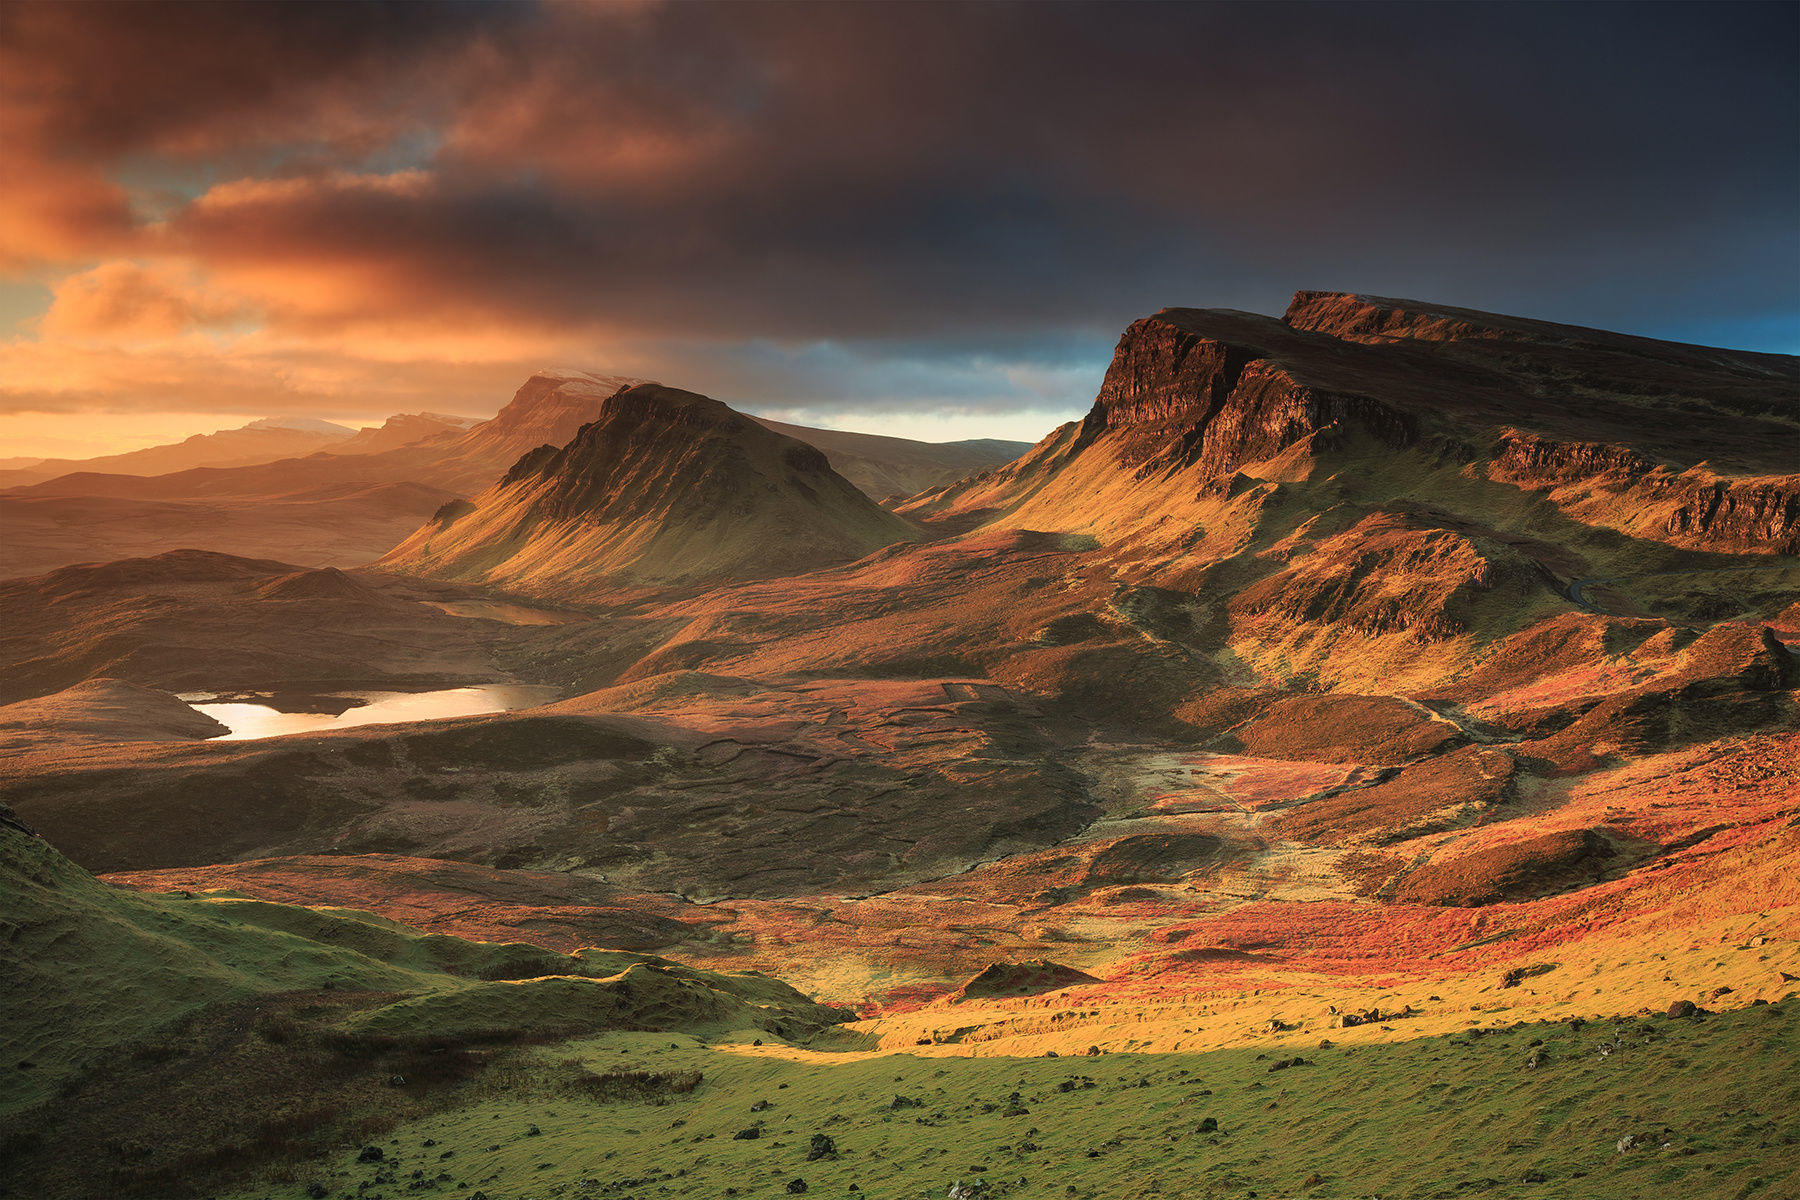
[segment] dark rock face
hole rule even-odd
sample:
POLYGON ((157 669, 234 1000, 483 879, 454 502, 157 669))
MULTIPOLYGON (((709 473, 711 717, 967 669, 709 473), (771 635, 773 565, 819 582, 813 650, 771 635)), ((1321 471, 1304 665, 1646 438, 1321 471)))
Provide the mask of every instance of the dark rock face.
POLYGON ((1706 549, 1800 554, 1800 476, 1722 479, 1675 472, 1623 445, 1558 441, 1520 433, 1506 436, 1489 469, 1492 478, 1543 490, 1579 483, 1597 485, 1617 494, 1622 501, 1653 515, 1654 530, 1675 543, 1706 549))
POLYGON ((1245 366, 1261 353, 1247 346, 1233 346, 1183 330, 1156 316, 1134 322, 1123 336, 1096 399, 1095 414, 1104 428, 1119 428, 1177 419, 1203 424, 1225 404, 1245 366))
POLYGON ((1529 435, 1516 434, 1505 437, 1491 467, 1494 472, 1516 480, 1530 480, 1553 483, 1613 474, 1629 477, 1641 476, 1653 469, 1653 464, 1639 454, 1624 446, 1593 443, 1563 442, 1529 435))
POLYGON ((1408 415, 1367 396, 1305 382, 1275 356, 1300 340, 1276 321, 1239 314, 1196 314, 1186 310, 1172 310, 1134 323, 1121 339, 1092 411, 1082 424, 1082 440, 1090 441, 1104 431, 1123 434, 1133 442, 1124 457, 1141 465, 1195 467, 1206 477, 1222 476, 1244 462, 1270 457, 1328 426, 1355 426, 1396 447, 1410 444, 1417 438, 1417 423, 1408 415))
POLYGON ((474 505, 467 500, 459 498, 447 502, 435 511, 431 519, 431 524, 441 527, 450 524, 474 510, 474 505))
POLYGON ((1720 548, 1770 549, 1783 554, 1800 554, 1800 476, 1771 481, 1722 481, 1693 485, 1663 525, 1670 535, 1685 535, 1703 545, 1720 548))

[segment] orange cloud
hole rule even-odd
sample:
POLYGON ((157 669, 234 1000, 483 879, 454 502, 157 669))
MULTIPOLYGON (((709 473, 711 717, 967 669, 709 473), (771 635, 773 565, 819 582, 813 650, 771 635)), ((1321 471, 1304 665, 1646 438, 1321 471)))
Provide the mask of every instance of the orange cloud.
POLYGON ((48 337, 77 339, 114 338, 129 340, 169 339, 198 330, 228 325, 249 318, 250 312, 242 300, 210 293, 197 283, 193 270, 169 266, 150 266, 134 261, 113 261, 65 279, 55 287, 52 303, 40 321, 41 332, 48 337))
POLYGON ((136 238, 136 225, 127 192, 94 170, 26 152, 0 121, 0 146, 4 146, 5 184, 0 190, 0 272, 19 273, 37 264, 66 262, 126 248, 136 238))

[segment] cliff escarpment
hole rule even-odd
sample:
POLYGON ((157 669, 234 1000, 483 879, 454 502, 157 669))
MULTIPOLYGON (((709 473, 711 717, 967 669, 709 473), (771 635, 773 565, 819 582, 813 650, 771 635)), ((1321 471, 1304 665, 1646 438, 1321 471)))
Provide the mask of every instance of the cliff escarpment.
POLYGON ((1788 554, 1800 553, 1800 476, 1792 474, 1800 441, 1800 362, 1787 356, 1720 350, 1437 305, 1344 293, 1300 292, 1281 319, 1227 310, 1170 308, 1135 322, 1123 333, 1092 409, 1072 432, 1060 430, 1012 467, 914 498, 902 511, 929 521, 1004 522, 1131 536, 1154 525, 1161 540, 1230 523, 1224 514, 1194 508, 1197 497, 1240 495, 1257 482, 1293 482, 1322 473, 1337 480, 1338 493, 1378 511, 1412 499, 1424 472, 1465 472, 1464 482, 1441 481, 1435 491, 1463 490, 1465 498, 1436 497, 1467 516, 1482 514, 1504 496, 1476 493, 1476 479, 1515 487, 1581 524, 1683 549, 1788 554))
POLYGON ((1724 478, 1701 466, 1676 471, 1621 445, 1560 442, 1524 434, 1508 434, 1488 466, 1488 477, 1548 494, 1562 508, 1592 522, 1679 546, 1698 550, 1800 554, 1800 475, 1724 478))
POLYGON ((1197 468, 1207 478, 1227 473, 1246 462, 1271 457, 1306 437, 1332 425, 1358 426, 1389 445, 1407 445, 1417 437, 1417 423, 1402 411, 1369 396, 1312 382, 1287 364, 1292 360, 1304 371, 1306 345, 1277 322, 1247 315, 1170 310, 1132 324, 1121 340, 1091 412, 1082 424, 1084 440, 1112 432, 1122 458, 1134 464, 1197 468))

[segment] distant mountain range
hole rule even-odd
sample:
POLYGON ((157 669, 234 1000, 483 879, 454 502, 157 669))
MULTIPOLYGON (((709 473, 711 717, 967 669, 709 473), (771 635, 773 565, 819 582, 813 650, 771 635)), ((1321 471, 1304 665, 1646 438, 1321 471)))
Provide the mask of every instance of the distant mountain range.
POLYGON ((6 459, 11 465, 0 470, 0 487, 24 486, 78 472, 140 476, 153 476, 204 467, 219 468, 254 465, 329 450, 336 454, 353 455, 373 453, 468 429, 480 423, 479 419, 427 413, 393 415, 381 426, 354 429, 328 421, 309 418, 262 418, 237 428, 192 436, 180 442, 86 459, 6 459))

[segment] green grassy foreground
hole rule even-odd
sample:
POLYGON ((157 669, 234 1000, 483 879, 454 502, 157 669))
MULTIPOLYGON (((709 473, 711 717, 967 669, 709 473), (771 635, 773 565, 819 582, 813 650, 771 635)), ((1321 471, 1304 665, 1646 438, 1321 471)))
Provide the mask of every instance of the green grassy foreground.
POLYGON ((364 1146, 349 1146, 278 1185, 244 1191, 243 1198, 485 1196, 490 1200, 685 1196, 767 1198, 798 1194, 878 1200, 942 1197, 957 1180, 995 1195, 1097 1197, 1444 1197, 1472 1194, 1541 1197, 1794 1197, 1800 1188, 1800 1004, 1793 1002, 1692 1019, 1647 1018, 1535 1026, 1374 1046, 1304 1049, 1305 1063, 1274 1070, 1281 1057, 1246 1048, 1201 1054, 1022 1059, 847 1055, 844 1063, 774 1045, 710 1048, 691 1038, 615 1033, 541 1049, 490 1080, 472 1103, 408 1123, 374 1142, 381 1161, 358 1161, 364 1146), (630 1072, 640 1089, 625 1095, 596 1081, 603 1072, 630 1072), (831 1139, 832 1153, 809 1162, 818 1134, 831 1139))
POLYGON ((650 957, 596 949, 566 956, 528 945, 474 942, 421 932, 371 914, 220 897, 142 894, 103 884, 15 824, 0 819, 0 1198, 201 1195, 272 1163, 314 1156, 350 1133, 368 1134, 458 1100, 464 1087, 525 1045, 612 1029, 666 1029, 728 1037, 813 1031, 843 1016, 761 974, 695 970, 650 957))

